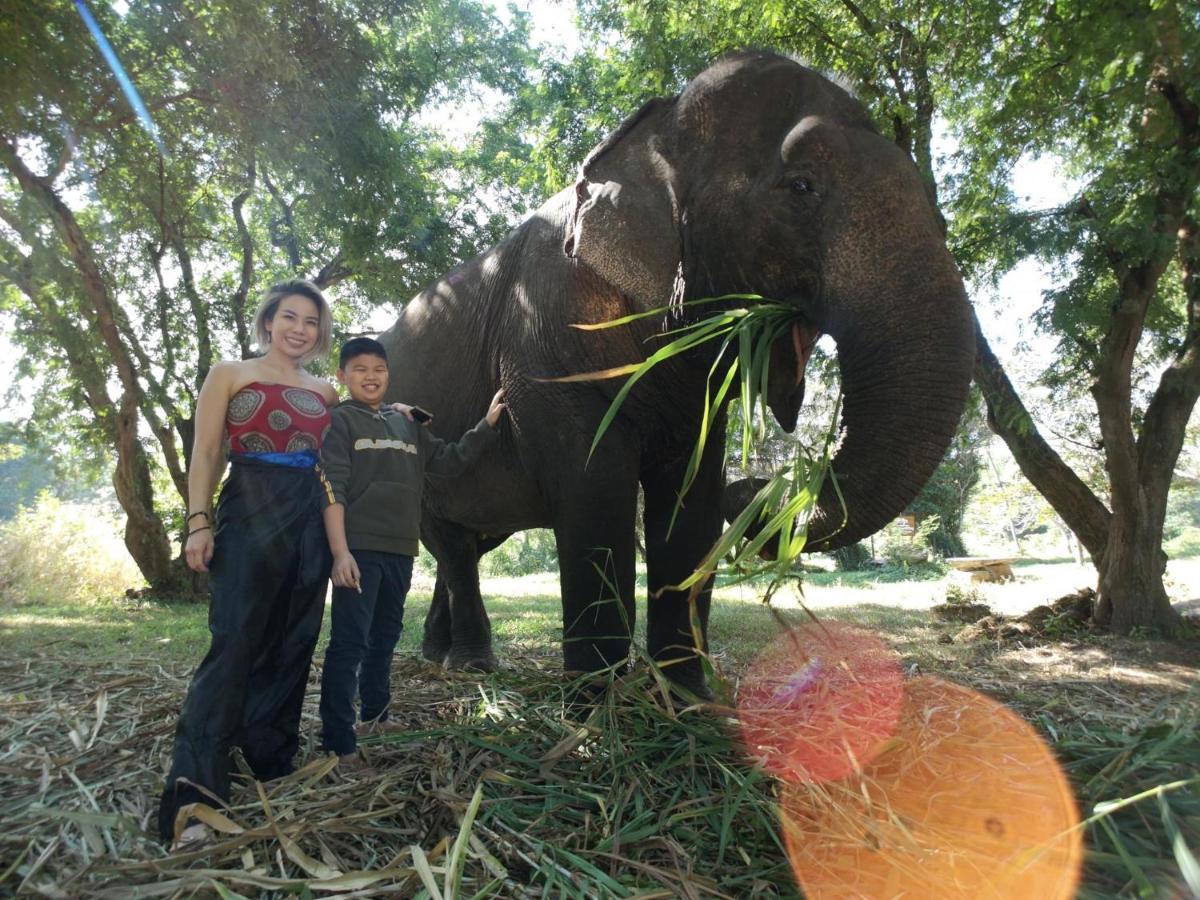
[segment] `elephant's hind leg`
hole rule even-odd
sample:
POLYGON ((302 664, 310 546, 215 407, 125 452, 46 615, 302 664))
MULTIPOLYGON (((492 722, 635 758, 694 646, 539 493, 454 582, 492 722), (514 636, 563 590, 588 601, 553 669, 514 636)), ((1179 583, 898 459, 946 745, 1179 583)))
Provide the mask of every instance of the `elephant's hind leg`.
MULTIPOLYGON (((439 596, 437 584, 430 614, 434 619, 432 623, 427 618, 426 637, 431 639, 430 648, 433 653, 444 647, 448 620, 449 646, 441 655, 442 661, 449 668, 494 671, 498 666, 492 647, 490 621, 483 604, 479 584, 478 566, 481 539, 473 532, 441 519, 427 515, 422 524, 422 538, 438 561, 438 583, 444 587, 439 596)), ((484 541, 485 549, 491 549, 504 539, 489 538, 484 541)))
POLYGON ((424 658, 432 662, 444 663, 451 649, 450 594, 439 563, 430 607, 425 619, 421 651, 424 658))

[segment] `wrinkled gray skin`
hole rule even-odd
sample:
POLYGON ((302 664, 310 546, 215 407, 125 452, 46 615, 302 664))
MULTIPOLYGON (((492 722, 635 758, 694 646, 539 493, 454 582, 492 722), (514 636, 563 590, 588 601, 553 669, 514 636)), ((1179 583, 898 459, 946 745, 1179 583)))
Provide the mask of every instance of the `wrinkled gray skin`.
MULTIPOLYGON (((393 395, 435 412, 434 432, 452 440, 477 421, 497 387, 504 387, 509 408, 500 439, 468 475, 427 483, 422 537, 438 562, 438 583, 425 632, 424 654, 453 666, 493 668, 490 627, 479 592, 478 557, 512 532, 533 527, 553 527, 560 557, 565 668, 593 672, 626 657, 634 614, 636 488, 642 484, 649 591, 676 583, 691 572, 721 531, 722 446, 714 439, 668 540, 667 525, 697 429, 711 350, 659 367, 635 389, 589 463, 587 450, 620 380, 556 385, 540 379, 619 366, 646 357, 645 339, 668 324, 656 316, 634 326, 596 332, 573 330, 570 324, 599 322, 684 299, 747 291, 793 304, 809 325, 836 339, 844 394, 844 435, 834 463, 850 518, 828 488, 810 532, 814 550, 844 545, 876 531, 906 506, 938 465, 964 407, 973 361, 973 323, 959 275, 944 245, 940 222, 913 165, 897 147, 877 133, 860 105, 838 86, 787 58, 755 51, 720 60, 695 79, 678 98, 651 100, 590 155, 575 186, 555 196, 496 247, 457 268, 408 304, 395 326, 382 336, 391 360, 393 395)), ((647 648, 677 683, 705 692, 683 595, 670 592, 648 602, 647 648)), ((785 429, 792 430, 803 394, 803 365, 812 337, 807 327, 779 340, 772 356, 771 408, 785 429)), ((707 632, 708 592, 699 597, 701 628, 707 632)))

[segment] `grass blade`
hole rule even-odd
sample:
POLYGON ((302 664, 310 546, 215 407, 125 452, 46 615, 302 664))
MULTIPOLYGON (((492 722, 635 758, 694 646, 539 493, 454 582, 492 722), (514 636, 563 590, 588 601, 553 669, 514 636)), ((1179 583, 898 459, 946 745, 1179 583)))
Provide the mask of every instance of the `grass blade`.
POLYGON ((1200 897, 1200 863, 1188 845, 1172 813, 1171 807, 1166 795, 1159 793, 1158 800, 1163 822, 1173 853, 1184 879, 1194 896, 1200 897))

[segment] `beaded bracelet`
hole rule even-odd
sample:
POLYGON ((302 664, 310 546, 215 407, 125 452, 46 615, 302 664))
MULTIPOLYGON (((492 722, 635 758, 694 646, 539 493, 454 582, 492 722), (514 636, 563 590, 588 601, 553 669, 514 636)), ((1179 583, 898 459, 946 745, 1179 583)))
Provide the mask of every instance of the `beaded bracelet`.
POLYGON ((186 523, 197 516, 204 516, 206 520, 210 518, 208 513, 205 511, 198 511, 187 516, 184 523, 186 523))
POLYGON ((197 533, 207 530, 211 530, 211 526, 206 525, 197 528, 188 532, 187 535, 188 538, 197 533))

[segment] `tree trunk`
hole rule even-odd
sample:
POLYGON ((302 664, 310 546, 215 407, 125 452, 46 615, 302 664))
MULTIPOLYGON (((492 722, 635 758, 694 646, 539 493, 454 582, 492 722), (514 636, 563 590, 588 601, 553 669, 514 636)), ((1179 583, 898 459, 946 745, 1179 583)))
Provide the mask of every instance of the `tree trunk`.
POLYGON ((129 403, 126 395, 115 418, 117 461, 113 481, 118 500, 127 517, 124 539, 126 546, 139 569, 153 590, 174 593, 183 586, 177 580, 178 573, 172 566, 170 546, 161 520, 154 509, 152 488, 148 462, 137 434, 138 417, 136 403, 129 403))
POLYGON ((1167 557, 1162 550, 1162 519, 1145 508, 1149 504, 1141 503, 1138 516, 1116 515, 1112 521, 1108 551, 1100 567, 1099 595, 1095 615, 1097 623, 1119 634, 1128 634, 1135 628, 1150 628, 1165 636, 1174 634, 1180 625, 1181 617, 1172 607, 1163 583, 1167 557))

